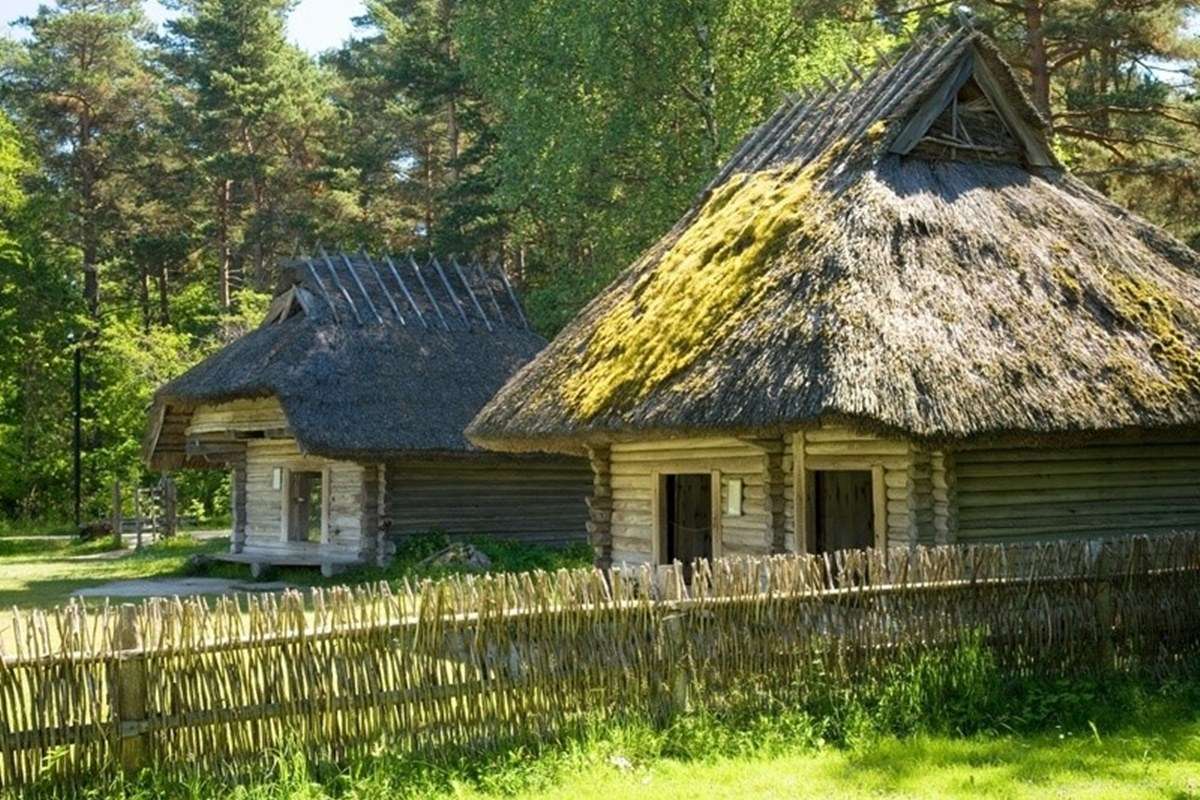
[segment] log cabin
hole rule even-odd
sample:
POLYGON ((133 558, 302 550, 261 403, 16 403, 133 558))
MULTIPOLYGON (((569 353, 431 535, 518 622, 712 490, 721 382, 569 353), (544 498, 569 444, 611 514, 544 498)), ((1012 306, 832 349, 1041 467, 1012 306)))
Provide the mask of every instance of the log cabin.
POLYGON ((546 450, 588 456, 594 472, 589 527, 598 564, 661 564, 701 557, 960 543, 1012 543, 1064 537, 1105 537, 1200 528, 1200 256, 1067 173, 1051 146, 1050 131, 994 45, 978 32, 958 29, 925 37, 897 59, 815 96, 789 98, 742 142, 678 224, 612 283, 485 407, 467 430, 473 442, 502 452, 546 450))
POLYGON ((451 534, 485 534, 553 545, 584 538, 590 473, 582 457, 538 454, 506 455, 482 451, 464 439, 464 426, 510 375, 546 345, 530 328, 518 297, 503 271, 475 263, 323 253, 284 265, 281 284, 262 323, 157 391, 152 405, 144 455, 153 469, 216 468, 231 470, 233 523, 227 560, 250 564, 256 574, 269 565, 315 565, 330 574, 352 565, 387 561, 397 537, 435 530, 451 534))

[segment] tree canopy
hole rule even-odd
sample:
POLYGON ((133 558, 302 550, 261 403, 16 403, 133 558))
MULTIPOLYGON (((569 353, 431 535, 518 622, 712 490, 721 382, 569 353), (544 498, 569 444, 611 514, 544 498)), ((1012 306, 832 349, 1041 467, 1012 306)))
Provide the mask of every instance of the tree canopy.
MULTIPOLYGON (((1195 245, 1200 243, 1200 111, 1195 92, 1199 37, 1195 0, 986 0, 905 4, 904 0, 681 0, 674 2, 539 0, 372 0, 344 46, 314 57, 288 42, 285 28, 295 0, 170 0, 174 16, 161 31, 147 21, 141 0, 58 0, 22 21, 25 37, 0 43, 0 516, 64 517, 71 507, 72 357, 80 353, 83 374, 84 486, 88 514, 103 514, 112 481, 154 480, 139 464, 138 443, 151 390, 258 321, 282 258, 320 245, 459 253, 502 262, 526 294, 535 325, 548 336, 674 223, 744 134, 791 92, 815 91, 896 52, 923 30, 965 18, 997 39, 1053 127, 1058 155, 1083 179, 1195 245)), ((226 502, 222 475, 188 474, 183 500, 196 513, 220 514, 226 502)))

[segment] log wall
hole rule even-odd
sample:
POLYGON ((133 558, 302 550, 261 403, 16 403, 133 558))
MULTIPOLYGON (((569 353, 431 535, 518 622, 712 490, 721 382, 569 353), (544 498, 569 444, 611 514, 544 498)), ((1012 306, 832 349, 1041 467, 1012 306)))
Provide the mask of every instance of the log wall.
POLYGON ((1150 444, 1106 444, 1068 448, 976 448, 960 450, 953 455, 953 483, 959 542, 1017 542, 1041 539, 1110 536, 1200 528, 1200 442, 1176 441, 1150 444))
POLYGON ((714 548, 722 555, 764 555, 772 552, 773 522, 768 485, 769 461, 772 452, 783 454, 783 441, 753 443, 732 438, 695 438, 613 444, 610 451, 612 504, 612 558, 614 564, 642 564, 654 561, 655 501, 655 473, 721 473, 720 526, 714 548), (726 514, 730 478, 740 478, 743 483, 743 513, 737 517, 726 514))
POLYGON ((885 489, 885 502, 877 510, 885 517, 886 541, 889 547, 932 543, 935 538, 935 509, 933 463, 941 454, 924 452, 903 441, 886 439, 836 426, 823 427, 787 436, 784 464, 786 482, 785 501, 785 545, 790 552, 801 552, 812 545, 796 535, 805 525, 797 525, 797 515, 806 516, 808 472, 816 470, 864 470, 881 471, 885 489))
POLYGON ((261 439, 248 441, 246 451, 246 513, 244 551, 282 556, 320 548, 321 552, 348 559, 368 559, 374 547, 376 515, 370 506, 373 479, 367 480, 377 472, 375 466, 367 467, 351 462, 337 461, 301 454, 293 439, 261 439), (283 529, 283 488, 274 489, 273 474, 276 467, 296 471, 321 471, 328 484, 325 494, 328 500, 328 540, 320 543, 287 541, 283 529))
POLYGON ((546 458, 542 459, 490 457, 478 460, 412 460, 389 462, 386 466, 386 508, 393 536, 438 531, 454 535, 483 534, 535 543, 558 544, 585 540, 588 517, 587 498, 592 490, 592 475, 586 460, 546 458))
POLYGON ((285 430, 288 426, 286 418, 278 399, 268 398, 237 400, 225 403, 199 406, 194 410, 186 430, 188 437, 210 433, 241 432, 271 430, 285 430))

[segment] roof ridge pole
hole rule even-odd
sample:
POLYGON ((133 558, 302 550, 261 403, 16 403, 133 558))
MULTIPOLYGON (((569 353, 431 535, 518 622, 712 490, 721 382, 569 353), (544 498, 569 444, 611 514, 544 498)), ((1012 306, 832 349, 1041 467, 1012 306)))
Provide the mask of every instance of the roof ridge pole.
POLYGON ((451 299, 459 312, 468 330, 472 328, 470 321, 461 302, 453 290, 441 265, 435 256, 431 255, 431 261, 451 299))
POLYGON ((440 305, 423 276, 415 259, 410 251, 408 255, 408 259, 432 306, 436 312, 445 329, 449 331, 450 327, 444 315, 440 305))
POLYGON ((428 329, 429 325, 419 307, 399 273, 390 255, 385 253, 384 259, 390 270, 393 277, 399 285, 405 296, 416 314, 418 319, 424 328, 428 329))
POLYGON ((355 267, 346 253, 343 250, 340 254, 343 262, 350 274, 355 284, 366 301, 368 306, 376 318, 379 324, 383 324, 383 319, 370 296, 367 292, 364 285, 358 275, 358 271, 355 267))
POLYGON ((322 247, 320 253, 332 277, 334 283, 348 304, 354 316, 360 325, 364 323, 363 322, 356 305, 343 285, 337 275, 336 270, 329 256, 322 247))
POLYGON ((498 273, 505 287, 511 301, 525 330, 529 330, 530 327, 524 313, 520 302, 513 288, 505 270, 502 264, 498 267, 498 273))
POLYGON ((473 289, 467 281, 463 273, 455 255, 451 254, 450 262, 460 280, 466 288, 469 295, 476 309, 483 319, 486 327, 489 332, 493 331, 493 327, 487 315, 479 301, 473 289))
POLYGON ((375 278, 382 290, 393 312, 402 325, 407 325, 406 321, 400 312, 391 291, 386 285, 381 274, 377 268, 374 262, 366 251, 364 247, 360 247, 359 256, 366 262, 375 278))
POLYGON ((329 306, 333 314, 335 323, 340 324, 340 316, 337 311, 336 307, 323 281, 320 277, 312 260, 311 257, 306 257, 305 262, 319 289, 323 298, 329 306))
POLYGON ((505 322, 501 307, 491 286, 491 283, 486 271, 483 267, 481 262, 477 260, 474 263, 475 269, 482 281, 484 287, 487 291, 497 314, 499 324, 504 324, 505 322))

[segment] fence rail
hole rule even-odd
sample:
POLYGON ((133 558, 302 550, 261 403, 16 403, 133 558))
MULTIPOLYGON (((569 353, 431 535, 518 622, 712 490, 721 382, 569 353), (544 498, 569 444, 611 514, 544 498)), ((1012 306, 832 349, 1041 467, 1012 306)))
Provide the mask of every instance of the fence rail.
POLYGON ((662 714, 689 704, 714 707, 748 689, 768 698, 800 698, 822 686, 866 679, 897 660, 953 645, 977 631, 1011 671, 1060 673, 1136 665, 1162 666, 1195 655, 1200 632, 1200 533, 1160 537, 1013 547, 979 546, 700 562, 685 585, 682 568, 471 576, 426 583, 235 598, 148 601, 137 606, 89 608, 76 604, 50 612, 14 613, 15 642, 0 662, 0 787, 66 783, 145 765, 235 771, 259 764, 272 748, 288 743, 334 758, 383 746, 416 751, 554 735, 584 716, 636 709, 662 714))

